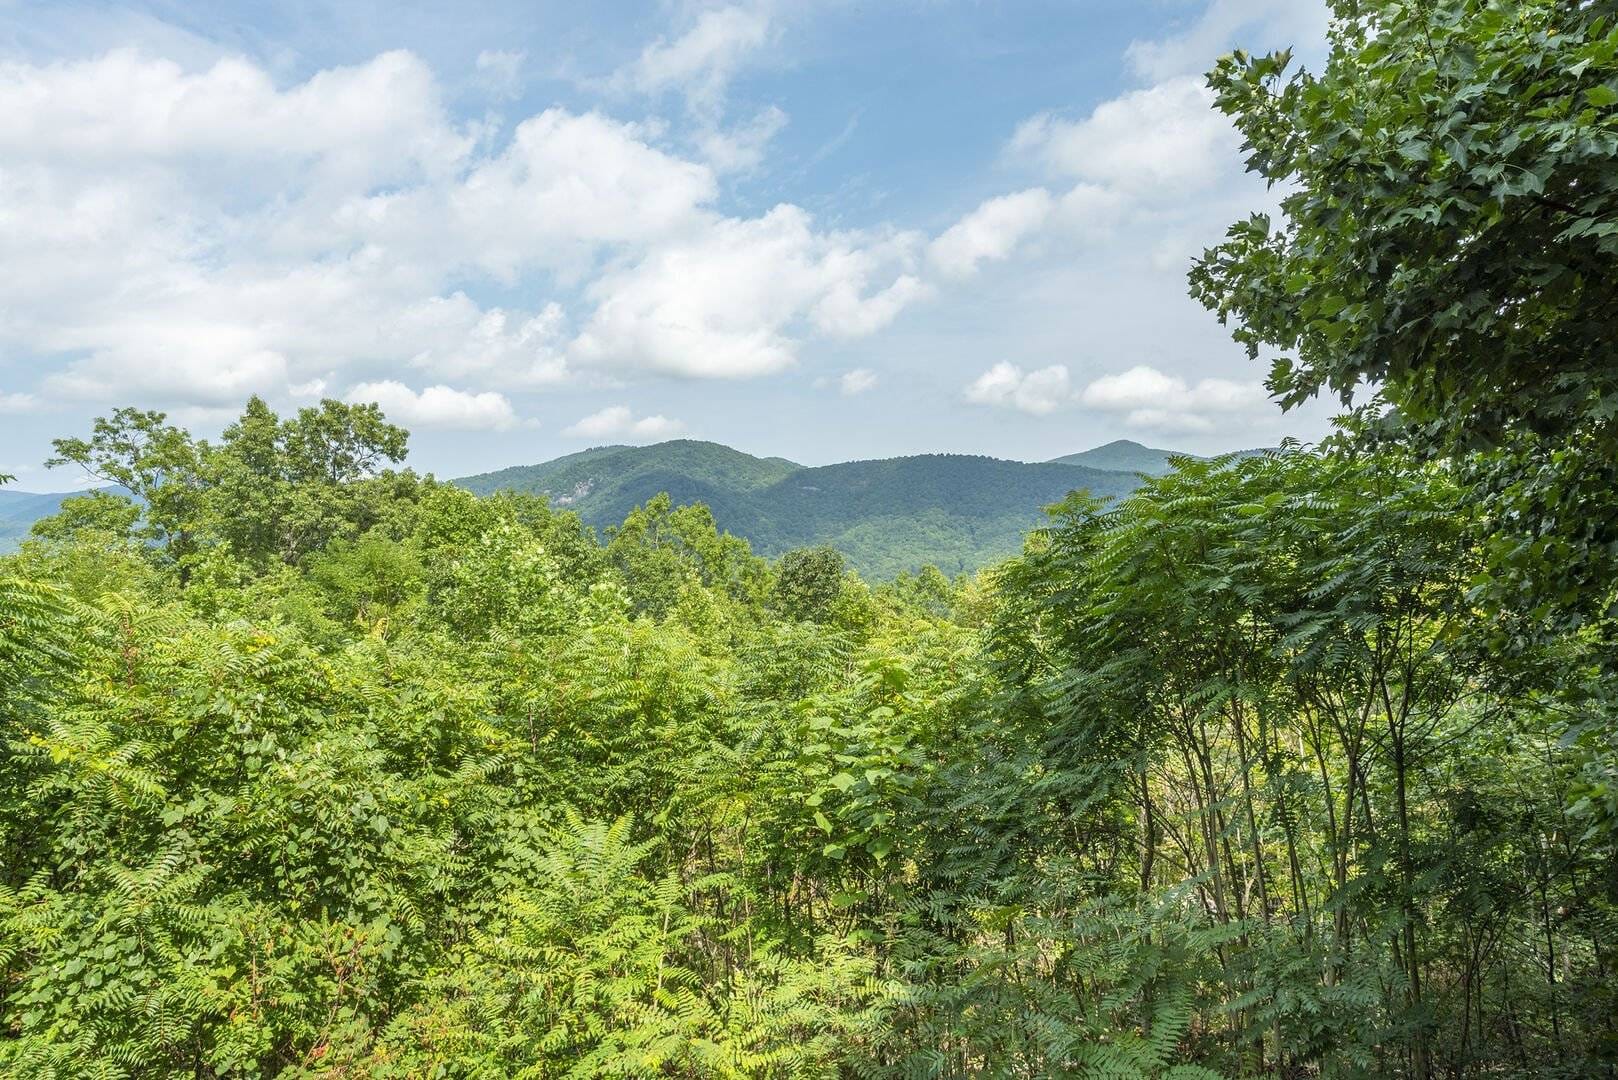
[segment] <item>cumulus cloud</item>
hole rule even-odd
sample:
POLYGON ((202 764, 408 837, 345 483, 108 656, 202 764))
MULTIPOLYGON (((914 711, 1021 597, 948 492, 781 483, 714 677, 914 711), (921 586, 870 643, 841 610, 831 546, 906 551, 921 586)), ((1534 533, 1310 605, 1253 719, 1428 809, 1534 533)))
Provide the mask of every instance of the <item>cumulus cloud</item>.
POLYGON ((412 364, 440 377, 497 384, 512 390, 528 390, 561 383, 570 376, 565 354, 566 314, 554 301, 532 317, 498 308, 481 309, 461 292, 452 296, 431 298, 407 311, 392 332, 404 344, 415 342, 421 349, 412 356, 412 364))
POLYGON ((846 397, 858 396, 874 388, 879 380, 877 373, 867 368, 857 368, 844 373, 838 378, 837 383, 839 393, 846 397))
MULTIPOLYGON (((719 169, 747 168, 785 116, 768 109, 702 162, 659 147, 656 128, 554 107, 523 120, 501 141, 451 121, 432 71, 410 53, 389 53, 282 87, 249 61, 229 58, 199 71, 127 50, 64 65, 0 64, 0 286, 6 300, 0 348, 56 364, 41 393, 100 402, 161 399, 176 407, 220 408, 253 393, 289 394, 320 379, 354 382, 404 363, 449 385, 501 393, 555 385, 583 365, 719 377, 749 376, 788 368, 805 338, 873 334, 928 291, 914 271, 920 239, 907 234, 822 232, 802 209, 787 204, 751 219, 715 212, 719 169), (527 287, 538 274, 583 298, 580 318, 543 299, 530 308, 475 301, 479 283, 527 287)), ((645 70, 652 82, 700 69, 653 50, 645 70)), ((521 58, 490 54, 480 66, 490 73, 515 70, 521 58)))
MULTIPOLYGON (((106 401, 160 396, 177 404, 218 405, 254 392, 277 393, 329 371, 334 357, 348 365, 446 357, 490 347, 488 312, 443 285, 466 268, 497 272, 537 253, 596 248, 632 234, 638 242, 713 190, 707 167, 658 156, 624 127, 590 116, 544 115, 488 159, 446 118, 432 74, 410 54, 389 53, 356 67, 329 69, 283 91, 247 61, 227 59, 199 73, 127 51, 67 65, 0 67, 0 288, 9 298, 0 343, 17 352, 67 361, 44 385, 48 393, 106 401), (674 179, 680 207, 659 206, 653 188, 623 188, 626 162, 650 185, 674 179), (564 224, 522 237, 523 210, 539 202, 564 224), (493 240, 497 236, 523 248, 521 257, 493 240)), ((510 312, 508 352, 517 357, 528 317, 510 312)))
POLYGON ((585 272, 602 247, 650 244, 701 223, 701 207, 718 194, 713 170, 652 147, 642 126, 615 121, 595 113, 577 114, 553 107, 518 124, 509 143, 498 154, 478 162, 454 182, 354 199, 341 207, 336 216, 356 242, 373 245, 376 250, 449 266, 473 266, 504 282, 513 282, 524 271, 537 268, 585 272))
POLYGON ((1324 41, 1329 14, 1323 0, 1210 0, 1198 18, 1176 33, 1157 40, 1137 40, 1129 46, 1125 57, 1139 75, 1155 80, 1202 73, 1212 66, 1213 59, 1236 43, 1253 52, 1324 41))
POLYGON ((763 2, 710 8, 701 12, 686 32, 671 40, 662 38, 646 46, 634 62, 614 75, 614 85, 652 95, 673 89, 681 93, 694 113, 715 117, 721 109, 730 82, 746 59, 770 42, 774 34, 772 12, 763 2))
POLYGON ((1083 404, 1100 411, 1122 414, 1127 425, 1142 429, 1184 432, 1201 432, 1214 430, 1217 419, 1261 411, 1268 400, 1260 383, 1206 377, 1194 384, 1146 365, 1138 365, 1123 372, 1097 378, 1086 386, 1079 397, 1083 404))
POLYGON ((758 167, 770 142, 788 123, 787 114, 777 106, 771 105, 759 111, 751 121, 728 130, 712 127, 699 131, 695 141, 705 161, 717 171, 723 173, 748 172, 758 167))
POLYGON ((429 386, 418 393, 399 381, 385 380, 355 385, 345 397, 349 403, 376 403, 388 418, 407 427, 432 428, 456 430, 508 430, 518 422, 511 404, 505 396, 492 392, 469 393, 441 385, 429 386))
POLYGON ((465 152, 470 141, 448 123, 435 79, 424 63, 406 51, 387 52, 363 64, 326 70, 287 90, 278 90, 267 72, 243 59, 227 57, 201 72, 187 72, 175 63, 125 49, 79 62, 45 65, 11 63, 0 66, 0 145, 13 165, 28 161, 70 162, 85 167, 130 161, 252 163, 254 171, 231 178, 231 188, 243 180, 275 185, 300 172, 308 185, 332 181, 377 184, 399 179, 465 152))
MULTIPOLYGON (((1046 111, 1019 123, 1006 148, 1012 158, 1032 165, 1049 178, 1049 185, 987 199, 938 236, 929 247, 929 263, 944 278, 964 279, 979 271, 984 263, 1010 259, 1031 235, 1051 235, 1072 244, 1102 242, 1124 226, 1189 217, 1226 219, 1219 197, 1240 174, 1240 140, 1230 123, 1213 108, 1213 95, 1198 77, 1174 77, 1102 102, 1085 115, 1073 119, 1046 111)), ((1177 262, 1183 253, 1177 244, 1168 257, 1177 262)))
MULTIPOLYGON (((27 412, 37 407, 39 403, 37 398, 33 395, 25 393, 10 393, 0 392, 0 414, 27 412)), ((14 468, 10 470, 0 469, 0 472, 8 471, 15 472, 14 468)))
POLYGON ((660 38, 645 47, 637 59, 614 73, 606 85, 619 93, 632 92, 656 97, 672 91, 683 98, 688 128, 683 137, 702 160, 720 173, 749 173, 760 165, 766 147, 787 122, 787 114, 776 105, 768 105, 738 124, 726 119, 730 83, 757 54, 778 39, 780 30, 774 0, 754 0, 699 9, 683 33, 671 38, 660 38))
POLYGON ((901 274, 888 286, 870 294, 864 291, 869 276, 860 264, 880 258, 869 251, 862 251, 834 261, 847 273, 832 283, 814 305, 810 317, 815 328, 829 336, 840 338, 856 338, 872 334, 889 325, 902 310, 914 302, 932 295, 932 287, 912 274, 901 274))
POLYGON ((952 277, 966 277, 973 273, 983 260, 1002 260, 1008 257, 1020 241, 1043 224, 1052 212, 1053 198, 1043 187, 988 199, 931 242, 928 253, 931 261, 942 273, 952 277))
POLYGON ((222 407, 232 405, 255 393, 278 391, 287 384, 288 364, 284 355, 259 347, 249 331, 176 311, 174 321, 162 322, 156 311, 145 317, 135 312, 106 324, 63 328, 60 340, 65 342, 82 338, 87 346, 107 335, 106 344, 43 380, 44 389, 53 396, 80 401, 103 401, 137 392, 186 405, 222 407), (121 330, 131 335, 121 340, 114 336, 121 330))
POLYGON ((1239 160, 1239 138, 1226 118, 1214 110, 1212 93, 1198 77, 1180 77, 1103 102, 1082 119, 1066 120, 1046 113, 1033 117, 1018 126, 1010 144, 1013 152, 1032 159, 1055 174, 1067 176, 1140 200, 1175 198, 1209 184, 1239 160))
POLYGON ((925 292, 919 281, 902 273, 884 285, 880 283, 912 260, 917 238, 905 235, 877 238, 854 234, 816 232, 806 211, 785 203, 756 219, 715 219, 688 240, 659 246, 638 262, 599 279, 587 290, 598 306, 572 345, 571 355, 583 363, 634 368, 693 378, 744 378, 779 372, 795 364, 800 326, 835 336, 867 335, 891 321, 906 304, 925 292))
POLYGON ((1060 364, 1026 372, 1018 365, 1003 361, 991 367, 966 388, 965 399, 973 404, 1012 408, 1034 415, 1047 415, 1071 400, 1070 376, 1066 366, 1060 364))
POLYGON ((648 442, 668 438, 685 430, 683 422, 658 415, 635 417, 630 407, 620 405, 607 407, 578 421, 564 430, 563 435, 597 439, 612 438, 635 442, 648 442))
POLYGON ((839 392, 844 396, 856 396, 864 393, 874 388, 879 380, 877 373, 869 369, 859 368, 844 373, 838 380, 839 392))

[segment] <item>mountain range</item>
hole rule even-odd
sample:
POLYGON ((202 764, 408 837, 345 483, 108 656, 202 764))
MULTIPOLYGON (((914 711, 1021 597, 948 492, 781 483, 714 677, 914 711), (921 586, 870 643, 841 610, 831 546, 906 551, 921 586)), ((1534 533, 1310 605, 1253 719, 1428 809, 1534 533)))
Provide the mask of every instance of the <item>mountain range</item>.
POLYGON ((966 572, 1019 551, 1023 535, 1043 520, 1042 508, 1081 488, 1099 497, 1121 497, 1141 485, 1141 475, 1167 472, 1176 453, 1124 440, 1048 462, 1031 463, 968 455, 929 454, 810 467, 775 457, 759 458, 717 443, 675 440, 648 446, 602 446, 542 463, 461 478, 453 482, 481 495, 504 490, 546 495, 554 505, 577 512, 586 523, 600 527, 621 521, 632 508, 665 491, 677 505, 700 502, 710 507, 720 528, 748 539, 756 551, 771 557, 796 547, 826 544, 839 549, 862 574, 878 580, 931 563, 948 573, 966 572))
POLYGON ((6 550, 27 536, 34 521, 57 513, 63 500, 85 492, 40 493, 22 492, 0 488, 0 551, 6 550))
MULTIPOLYGON (((865 577, 883 579, 930 564, 952 574, 972 570, 1018 552, 1025 532, 1043 522, 1042 508, 1081 488, 1098 497, 1119 497, 1136 489, 1145 475, 1166 473, 1176 452, 1122 440, 1047 462, 1032 463, 969 455, 928 454, 809 467, 778 457, 757 457, 711 441, 675 440, 648 446, 601 446, 540 463, 460 478, 451 482, 479 494, 512 491, 546 495, 554 506, 576 512, 587 523, 600 529, 622 521, 633 508, 666 491, 677 506, 700 502, 710 507, 720 528, 749 540, 758 553, 773 557, 793 548, 824 544, 837 548, 865 577)), ((0 489, 0 551, 21 542, 36 519, 56 513, 62 500, 78 493, 31 493, 0 489)))

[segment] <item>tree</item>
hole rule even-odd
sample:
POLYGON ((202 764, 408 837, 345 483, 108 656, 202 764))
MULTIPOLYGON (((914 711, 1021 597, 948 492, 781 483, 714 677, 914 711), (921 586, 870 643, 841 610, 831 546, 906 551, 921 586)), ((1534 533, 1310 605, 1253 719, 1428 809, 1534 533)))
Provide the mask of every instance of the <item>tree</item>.
POLYGON ((37 520, 31 528, 31 534, 38 538, 57 541, 98 536, 118 541, 126 541, 135 530, 141 516, 141 508, 127 497, 106 491, 95 491, 64 500, 57 514, 37 520))
POLYGON ((1348 402, 1376 391, 1393 408, 1381 429, 1431 454, 1462 458, 1492 510, 1494 596, 1561 629, 1618 615, 1618 503, 1609 497, 1618 484, 1618 273, 1618 5, 1608 0, 1333 0, 1332 51, 1321 75, 1290 71, 1290 55, 1225 57, 1210 77, 1219 104, 1245 136, 1249 168, 1285 190, 1280 224, 1261 214, 1233 226, 1224 243, 1204 253, 1191 272, 1192 293, 1228 323, 1252 356, 1274 355, 1269 387, 1287 408, 1327 391, 1348 402))
POLYGON ((719 531, 711 511, 705 505, 697 504, 675 507, 668 493, 661 493, 633 509, 621 525, 609 527, 606 555, 627 581, 637 609, 660 616, 675 607, 683 588, 696 584, 716 588, 716 592, 742 603, 754 603, 765 589, 766 573, 764 562, 753 554, 746 540, 719 531))
POLYGON ((241 417, 223 432, 220 446, 209 457, 210 504, 220 532, 238 557, 260 566, 273 559, 294 565, 338 534, 358 535, 372 524, 365 509, 365 482, 377 477, 384 464, 400 462, 407 452, 408 433, 386 421, 376 405, 352 405, 328 399, 283 421, 256 395, 249 401, 241 417))
POLYGON ((143 507, 141 535, 152 541, 178 570, 183 583, 189 574, 189 559, 197 552, 196 533, 200 523, 207 444, 193 439, 188 432, 167 423, 165 413, 125 407, 108 416, 95 419, 90 439, 68 438, 53 440, 55 455, 46 462, 47 466, 78 465, 92 478, 120 488, 143 507))
POLYGON ((772 600, 773 607, 788 618, 820 622, 830 618, 832 606, 842 593, 846 565, 842 555, 833 548, 822 546, 798 549, 785 553, 778 562, 772 600))
POLYGON ((1571 710, 1608 746, 1613 689, 1577 634, 1503 665, 1474 639, 1494 618, 1468 594, 1482 564, 1474 501, 1458 469, 1392 447, 1185 462, 1115 506, 1073 493, 1015 559, 968 585, 931 571, 872 592, 828 549, 798 550, 771 568, 696 507, 652 499, 603 542, 540 498, 473 493, 395 472, 346 437, 305 440, 259 401, 219 446, 198 449, 194 553, 178 564, 147 537, 116 536, 141 508, 110 494, 81 499, 0 564, 0 1076, 497 1076, 815 1078, 1362 1076, 1612 1076, 1618 1046, 1611 763, 1563 737, 1571 710))

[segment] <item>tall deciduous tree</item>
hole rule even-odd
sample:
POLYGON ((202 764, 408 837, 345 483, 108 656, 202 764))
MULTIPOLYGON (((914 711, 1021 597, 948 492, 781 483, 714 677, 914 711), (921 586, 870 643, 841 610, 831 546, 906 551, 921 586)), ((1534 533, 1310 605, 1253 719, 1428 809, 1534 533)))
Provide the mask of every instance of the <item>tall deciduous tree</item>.
POLYGON ((121 488, 144 507, 142 535, 153 542, 180 571, 182 585, 189 572, 189 559, 197 550, 196 535, 203 511, 204 469, 208 447, 184 430, 168 423, 165 413, 125 407, 95 420, 90 438, 54 439, 55 455, 46 462, 48 466, 78 465, 93 479, 121 488))
POLYGON ((1492 594, 1553 630, 1618 617, 1612 573, 1618 562, 1618 353, 1618 3, 1601 0, 1333 0, 1332 50, 1322 73, 1291 72, 1289 55, 1226 57, 1210 77, 1219 104, 1245 136, 1249 167, 1283 190, 1281 221, 1255 214, 1199 260, 1191 273, 1192 292, 1233 327, 1252 355, 1273 358, 1269 387, 1289 408, 1325 391, 1348 401, 1375 390, 1393 407, 1387 429, 1431 453, 1455 456, 1473 470, 1494 514, 1492 594))

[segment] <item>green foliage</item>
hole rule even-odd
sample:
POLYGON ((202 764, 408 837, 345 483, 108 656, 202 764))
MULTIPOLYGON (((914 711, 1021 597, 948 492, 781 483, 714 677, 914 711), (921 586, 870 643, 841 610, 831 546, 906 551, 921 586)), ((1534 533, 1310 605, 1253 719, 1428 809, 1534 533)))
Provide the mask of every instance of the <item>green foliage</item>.
POLYGON ((655 496, 598 539, 576 516, 532 495, 489 496, 376 470, 398 443, 378 416, 327 409, 284 421, 255 402, 217 448, 123 412, 75 454, 106 454, 149 503, 107 493, 73 501, 0 569, 0 1074, 24 1076, 1208 1077, 1254 1075, 1591 1075, 1613 1059, 1611 694, 1584 636, 1568 635, 1500 667, 1480 645, 1470 588, 1487 555, 1458 474, 1388 450, 1374 457, 1283 453, 1182 463, 1115 506, 1070 494, 1017 558, 976 579, 926 569, 871 590, 830 548, 796 550, 771 565, 701 508, 655 496), (175 478, 153 464, 147 438, 189 467, 175 478))
POLYGON ((118 543, 134 534, 142 512, 140 506, 128 498, 105 490, 100 490, 63 500, 53 515, 41 518, 33 523, 31 534, 44 540, 58 541, 80 540, 118 543))
POLYGON ((1232 227, 1225 243, 1205 253, 1190 277, 1195 295, 1230 323, 1252 356, 1274 356, 1270 387, 1290 407, 1324 391, 1347 401, 1373 386, 1395 409, 1382 429, 1430 454, 1457 456, 1489 511, 1489 575, 1479 586, 1504 608, 1524 611, 1554 634, 1599 619, 1610 639, 1618 612, 1618 516, 1609 493, 1618 485, 1618 380, 1611 344, 1618 327, 1618 170, 1618 9, 1610 2, 1569 3, 1564 0, 1337 0, 1330 58, 1321 74, 1292 73, 1287 55, 1227 57, 1210 78, 1219 102, 1245 136, 1251 168, 1285 190, 1281 223, 1260 215, 1232 227))
POLYGON ((403 460, 407 437, 403 430, 386 422, 375 405, 349 405, 329 400, 283 421, 255 396, 239 420, 224 431, 219 449, 207 455, 208 502, 218 534, 238 559, 259 565, 277 559, 294 565, 310 551, 320 549, 333 536, 360 532, 374 523, 374 484, 357 483, 375 476, 382 463, 403 460))
POLYGON ((1339 3, 1326 73, 1285 79, 1286 57, 1226 59, 1213 79, 1262 173, 1287 183, 1286 225, 1242 224, 1194 270, 1193 285, 1253 350, 1282 349, 1271 386, 1290 401, 1375 381, 1395 408, 1354 413, 1322 453, 1296 447, 1204 460, 1115 444, 1087 456, 1159 476, 939 456, 808 469, 697 443, 598 450, 476 483, 543 494, 483 494, 390 470, 406 440, 376 409, 328 402, 283 420, 256 398, 215 447, 141 410, 122 409, 56 450, 115 488, 67 500, 0 569, 0 1075, 23 1077, 1078 1077, 1610 1077, 1618 1066, 1618 726, 1614 726, 1612 281, 1616 16, 1609 2, 1339 3), (1037 503, 1053 503, 1018 555, 975 577, 945 577, 1001 545, 1037 503), (894 579, 872 590, 825 541, 894 579))
POLYGON ((142 506, 140 538, 154 545, 172 564, 181 565, 197 550, 196 533, 202 518, 201 494, 204 447, 183 430, 167 423, 164 413, 122 407, 107 418, 97 418, 90 439, 68 438, 54 440, 55 455, 46 464, 50 466, 77 465, 90 477, 122 490, 142 506))
POLYGON ((773 608, 788 618, 824 622, 831 617, 833 606, 842 594, 846 567, 843 557, 833 548, 822 547, 793 550, 782 556, 778 563, 775 584, 771 600, 773 608))
POLYGON ((1023 533, 1039 523, 1039 508, 1081 487, 1101 496, 1125 495, 1140 483, 1131 465, 1089 467, 1089 462, 1032 464, 958 455, 928 455, 807 468, 776 458, 759 459, 714 443, 675 440, 646 448, 605 447, 574 454, 542 465, 513 468, 455 481, 478 494, 510 490, 544 495, 596 527, 613 527, 664 493, 672 506, 699 503, 707 507, 721 528, 747 540, 756 551, 777 556, 801 547, 831 546, 841 552, 860 573, 883 580, 933 564, 952 573, 969 572, 1017 553, 1023 533))

